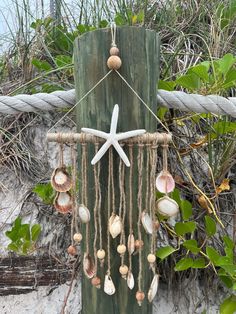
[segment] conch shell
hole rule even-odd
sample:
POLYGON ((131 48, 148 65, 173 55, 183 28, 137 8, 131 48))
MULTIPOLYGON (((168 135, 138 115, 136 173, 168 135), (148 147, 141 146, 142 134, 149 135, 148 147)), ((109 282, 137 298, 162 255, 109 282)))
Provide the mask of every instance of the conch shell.
POLYGON ((54 206, 58 212, 65 214, 71 211, 72 210, 73 202, 71 194, 68 192, 58 192, 55 198, 54 202, 54 206))
POLYGON ((87 253, 84 254, 83 263, 83 269, 84 273, 86 276, 86 277, 90 279, 94 277, 95 273, 95 267, 92 257, 87 253))
POLYGON ((168 217, 176 216, 179 211, 179 207, 176 201, 175 201, 167 196, 165 196, 157 200, 157 204, 156 207, 158 212, 162 215, 168 217))
POLYGON ((88 223, 90 220, 90 212, 86 206, 82 204, 80 206, 79 204, 78 213, 79 217, 82 223, 88 223))
POLYGON ((166 170, 162 170, 158 175, 156 179, 156 187, 159 192, 164 193, 169 193, 173 191, 175 187, 175 182, 171 174, 166 170))
POLYGON ((153 232, 153 222, 151 218, 147 212, 145 211, 143 211, 141 215, 141 221, 143 226, 145 230, 148 234, 152 234, 153 232))
POLYGON ((51 177, 51 184, 54 189, 59 192, 66 192, 70 190, 72 186, 72 181, 67 171, 65 166, 57 168, 53 171, 53 173, 51 177))
POLYGON ((113 239, 114 238, 115 238, 121 233, 122 229, 122 223, 120 217, 117 215, 113 214, 109 219, 109 224, 108 222, 109 227, 109 231, 113 239))
POLYGON ((104 292, 109 295, 113 295, 114 294, 116 290, 113 282, 110 275, 108 274, 105 275, 104 286, 104 292))
POLYGON ((148 293, 148 298, 149 302, 152 302, 154 299, 158 289, 159 281, 159 276, 160 278, 159 274, 155 274, 151 283, 148 293))

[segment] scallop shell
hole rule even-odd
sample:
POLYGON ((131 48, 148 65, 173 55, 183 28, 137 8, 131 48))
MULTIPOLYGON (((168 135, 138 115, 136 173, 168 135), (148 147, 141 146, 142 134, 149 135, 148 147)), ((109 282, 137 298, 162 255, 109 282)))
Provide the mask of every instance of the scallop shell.
POLYGON ((86 276, 86 277, 90 279, 94 277, 95 273, 95 267, 92 257, 87 253, 84 254, 83 263, 83 269, 84 273, 86 276))
POLYGON ((113 214, 109 219, 109 231, 113 239, 114 238, 115 238, 121 233, 122 229, 122 223, 120 217, 117 215, 113 214))
POLYGON ((155 274, 151 283, 148 293, 148 298, 149 302, 152 302, 155 297, 156 294, 158 289, 159 281, 159 277, 161 277, 157 274, 155 274))
POLYGON ((129 271, 128 273, 127 280, 127 285, 130 290, 132 290, 133 289, 135 284, 134 280, 134 276, 133 276, 132 272, 129 271))
POLYGON ((54 189, 59 192, 66 192, 70 190, 72 186, 72 181, 67 171, 65 166, 57 168, 53 171, 53 173, 51 177, 51 184, 54 189))
POLYGON ((164 193, 169 193, 173 191, 175 187, 175 182, 172 176, 169 172, 165 170, 164 172, 164 170, 160 172, 156 179, 156 187, 159 192, 164 193))
POLYGON ((169 217, 176 216, 179 211, 179 207, 176 201, 175 201, 167 196, 165 196, 157 200, 157 210, 161 215, 169 217))
POLYGON ((115 293, 116 289, 110 275, 106 274, 105 276, 104 285, 104 292, 109 295, 113 295, 115 293))
POLYGON ((90 220, 90 212, 86 206, 82 204, 80 206, 79 204, 78 213, 79 217, 82 223, 88 223, 90 220))
POLYGON ((153 232, 153 222, 151 218, 147 212, 145 211, 143 211, 141 215, 141 221, 143 226, 145 230, 148 234, 152 234, 153 232))
POLYGON ((128 249, 128 251, 130 254, 134 254, 133 253, 135 250, 135 239, 133 234, 130 234, 128 237, 127 245, 128 249))
POLYGON ((54 206, 58 212, 65 214, 71 211, 72 210, 73 202, 71 195, 69 192, 58 192, 55 198, 54 202, 54 206))

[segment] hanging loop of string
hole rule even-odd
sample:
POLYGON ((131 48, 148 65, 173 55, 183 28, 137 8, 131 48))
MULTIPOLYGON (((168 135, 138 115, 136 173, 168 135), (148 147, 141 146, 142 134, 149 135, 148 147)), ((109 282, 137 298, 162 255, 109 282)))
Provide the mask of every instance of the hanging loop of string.
POLYGON ((112 38, 111 47, 114 47, 118 46, 116 44, 116 24, 115 22, 111 22, 111 36, 112 38))

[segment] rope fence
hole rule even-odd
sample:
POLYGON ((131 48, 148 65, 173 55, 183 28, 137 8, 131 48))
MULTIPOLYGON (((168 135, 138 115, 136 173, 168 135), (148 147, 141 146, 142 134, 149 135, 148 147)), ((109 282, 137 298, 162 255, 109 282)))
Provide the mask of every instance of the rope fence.
MULTIPOLYGON (((189 94, 179 91, 175 91, 157 90, 157 102, 159 106, 170 108, 178 109, 182 111, 186 111, 200 113, 213 113, 219 115, 229 115, 236 118, 236 97, 230 97, 226 98, 218 95, 210 95, 206 96, 195 94, 189 94)), ((21 94, 14 96, 0 96, 0 114, 17 114, 23 112, 34 112, 47 111, 65 108, 70 108, 76 105, 75 94, 75 90, 73 89, 66 91, 56 91, 48 94, 46 93, 39 93, 32 95, 21 94)))

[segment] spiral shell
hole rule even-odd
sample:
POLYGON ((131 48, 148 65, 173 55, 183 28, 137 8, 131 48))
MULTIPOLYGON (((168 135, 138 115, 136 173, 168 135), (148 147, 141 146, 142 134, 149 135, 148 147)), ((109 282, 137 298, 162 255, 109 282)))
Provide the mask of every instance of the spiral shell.
POLYGON ((115 238, 121 233, 122 229, 122 223, 120 217, 117 215, 113 214, 109 219, 109 231, 113 239, 114 238, 115 238))

